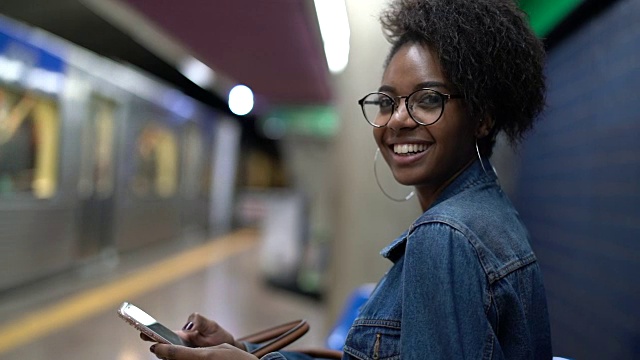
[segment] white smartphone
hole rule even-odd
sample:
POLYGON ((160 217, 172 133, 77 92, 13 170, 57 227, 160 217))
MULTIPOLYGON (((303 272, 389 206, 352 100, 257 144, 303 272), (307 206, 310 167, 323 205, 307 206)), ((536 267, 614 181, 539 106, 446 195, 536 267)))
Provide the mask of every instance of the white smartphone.
POLYGON ((118 315, 128 323, 153 340, 161 343, 188 346, 190 345, 184 341, 174 332, 155 320, 155 319, 139 308, 134 305, 127 302, 124 302, 118 310, 118 315))

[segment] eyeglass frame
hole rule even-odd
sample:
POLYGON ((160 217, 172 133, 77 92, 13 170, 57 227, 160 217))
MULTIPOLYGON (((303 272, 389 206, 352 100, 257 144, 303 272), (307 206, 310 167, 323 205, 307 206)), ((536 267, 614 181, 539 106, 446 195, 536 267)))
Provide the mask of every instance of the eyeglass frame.
POLYGON ((419 125, 426 126, 432 125, 438 122, 444 112, 445 103, 452 99, 464 98, 464 96, 459 94, 447 94, 431 88, 420 88, 405 96, 392 96, 383 92, 373 92, 369 93, 359 100, 358 103, 361 107, 362 112, 365 119, 372 127, 381 128, 386 127, 388 123, 399 106, 395 99, 405 99, 404 102, 407 112, 410 118, 419 125), (441 112, 437 119, 430 123, 424 123, 419 121, 413 117, 412 112, 409 108, 408 101, 407 101, 412 95, 425 90, 432 91, 442 98, 441 112), (364 101, 368 96, 378 94, 386 96, 392 100, 393 107, 388 120, 384 125, 377 125, 373 123, 367 118, 364 106, 364 101))

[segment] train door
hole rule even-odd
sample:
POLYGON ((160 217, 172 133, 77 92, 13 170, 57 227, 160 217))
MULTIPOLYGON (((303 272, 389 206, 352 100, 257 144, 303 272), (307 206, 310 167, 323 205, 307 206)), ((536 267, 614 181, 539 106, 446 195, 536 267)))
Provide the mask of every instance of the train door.
POLYGON ((64 202, 59 180, 61 123, 58 98, 3 84, 0 87, 0 269, 0 289, 6 289, 65 268, 71 264, 72 233, 68 225, 71 221, 72 211, 64 202))
POLYGON ((114 149, 115 117, 117 106, 115 102, 95 94, 90 98, 89 115, 82 131, 81 144, 82 148, 80 164, 79 199, 79 235, 80 239, 79 254, 80 258, 88 258, 98 254, 103 250, 113 246, 112 229, 113 231, 114 213, 115 153, 114 149))

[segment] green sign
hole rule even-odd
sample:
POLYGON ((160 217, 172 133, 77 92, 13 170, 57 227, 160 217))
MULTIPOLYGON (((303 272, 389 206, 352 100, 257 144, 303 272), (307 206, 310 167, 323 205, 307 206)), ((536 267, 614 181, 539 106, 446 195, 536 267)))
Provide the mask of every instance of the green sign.
POLYGON ((285 134, 314 136, 321 137, 331 137, 336 133, 338 126, 338 115, 334 107, 328 106, 282 106, 274 109, 262 120, 263 130, 267 136, 276 138, 281 137, 285 134))
POLYGON ((545 37, 563 20, 585 0, 520 0, 519 5, 522 10, 529 15, 531 27, 539 37, 545 37))

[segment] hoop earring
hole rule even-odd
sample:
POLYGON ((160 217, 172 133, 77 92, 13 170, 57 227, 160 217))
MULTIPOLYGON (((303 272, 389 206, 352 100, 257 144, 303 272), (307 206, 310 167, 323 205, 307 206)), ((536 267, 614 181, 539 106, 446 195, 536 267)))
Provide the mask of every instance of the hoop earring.
POLYGON ((477 139, 476 137, 475 143, 475 147, 477 152, 478 158, 480 162, 482 168, 486 176, 487 175, 488 177, 488 174, 485 167, 484 166, 480 153, 479 148, 477 143, 477 139))
POLYGON ((395 198, 389 195, 383 188, 379 180, 377 172, 377 160, 380 153, 380 152, 379 148, 377 148, 375 153, 373 165, 374 175, 377 184, 379 188, 386 197, 396 202, 402 202, 406 201, 410 199, 415 195, 415 191, 411 191, 408 195, 403 198, 395 198))

